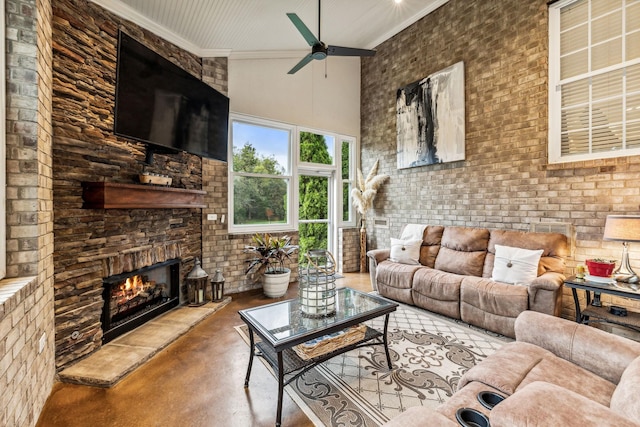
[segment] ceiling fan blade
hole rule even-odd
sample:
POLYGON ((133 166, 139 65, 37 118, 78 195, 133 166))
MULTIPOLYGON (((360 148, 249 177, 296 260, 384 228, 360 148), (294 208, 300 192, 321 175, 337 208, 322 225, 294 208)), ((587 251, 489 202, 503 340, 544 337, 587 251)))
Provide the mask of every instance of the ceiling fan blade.
POLYGON ((345 47, 335 46, 327 46, 327 55, 338 56, 374 56, 376 52, 375 50, 362 49, 356 48, 345 47))
POLYGON ((292 68, 288 73, 289 74, 293 74, 295 73, 302 68, 312 60, 313 58, 312 54, 311 53, 307 55, 292 68))
POLYGON ((316 37, 303 22, 295 13, 288 13, 286 14, 310 46, 315 46, 313 45, 317 44, 321 42, 316 37))

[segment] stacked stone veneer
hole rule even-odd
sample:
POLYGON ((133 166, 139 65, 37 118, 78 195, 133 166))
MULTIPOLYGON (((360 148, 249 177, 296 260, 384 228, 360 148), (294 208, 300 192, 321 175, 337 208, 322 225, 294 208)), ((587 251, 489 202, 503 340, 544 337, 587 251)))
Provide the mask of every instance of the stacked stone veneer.
MULTIPOLYGON (((362 168, 367 171, 378 158, 381 173, 390 174, 390 180, 384 184, 375 201, 375 215, 390 218, 390 229, 376 228, 369 234, 369 247, 388 247, 390 237, 397 236, 405 222, 528 230, 531 223, 544 221, 573 223, 577 234, 575 255, 568 260, 567 274, 572 274, 575 263, 594 256, 620 258, 620 244, 601 242, 606 214, 615 213, 638 213, 640 201, 640 157, 626 157, 607 160, 550 165, 547 161, 548 123, 548 13, 546 0, 501 1, 495 0, 483 1, 451 0, 443 6, 379 46, 375 57, 362 59, 361 139, 362 168), (400 170, 396 166, 395 90, 459 61, 465 63, 466 157, 464 161, 400 170)), ((632 245, 631 263, 640 270, 640 245, 632 245)), ((564 315, 570 318, 573 313, 573 301, 565 289, 564 315)))
POLYGON ((51 126, 52 65, 51 44, 51 4, 43 0, 24 0, 5 3, 6 47, 6 119, 7 235, 0 238, 7 239, 7 278, 0 282, 0 426, 34 426, 53 384, 55 371, 54 355, 53 278, 53 240, 51 126))
POLYGON ((118 29, 124 31, 200 79, 203 72, 201 59, 85 0, 54 0, 53 5, 53 178, 55 250, 55 305, 56 325, 55 342, 57 367, 61 368, 101 347, 102 279, 110 275, 133 270, 173 258, 181 258, 181 300, 186 296, 184 278, 193 267, 194 257, 201 257, 202 213, 200 209, 82 209, 82 181, 99 181, 136 184, 138 175, 144 171, 166 174, 173 178, 173 188, 202 189, 202 159, 185 153, 164 155, 156 154, 151 165, 145 164, 145 144, 117 137, 113 133, 118 29))
POLYGON ((346 273, 351 272, 358 272, 360 269, 360 232, 359 228, 340 228, 338 231, 338 252, 336 261, 340 272, 346 273))

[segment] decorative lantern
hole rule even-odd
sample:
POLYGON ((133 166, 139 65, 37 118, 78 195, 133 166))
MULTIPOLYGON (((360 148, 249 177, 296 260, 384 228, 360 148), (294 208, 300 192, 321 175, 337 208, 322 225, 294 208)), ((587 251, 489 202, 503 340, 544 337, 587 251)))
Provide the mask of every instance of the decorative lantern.
POLYGON ((208 274, 202 269, 200 261, 197 257, 195 260, 195 265, 191 272, 188 274, 186 279, 188 287, 189 301, 189 306, 202 306, 205 302, 205 293, 207 284, 208 274))
POLYGON ((211 281, 211 301, 216 302, 222 301, 224 294, 224 284, 225 280, 222 273, 220 269, 216 269, 216 271, 211 281))
POLYGON ((300 268, 299 287, 300 308, 303 316, 310 318, 319 318, 333 315, 336 310, 336 263, 334 257, 330 252, 323 249, 318 249, 314 250, 310 250, 306 253, 307 265, 300 268))

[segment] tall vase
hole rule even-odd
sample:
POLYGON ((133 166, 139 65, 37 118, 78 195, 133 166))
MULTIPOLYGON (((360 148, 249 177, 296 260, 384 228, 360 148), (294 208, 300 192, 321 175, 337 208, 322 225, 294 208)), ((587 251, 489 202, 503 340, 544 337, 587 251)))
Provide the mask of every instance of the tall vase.
POLYGON ((366 249, 367 240, 366 231, 366 221, 364 216, 361 221, 360 236, 360 272, 364 274, 367 270, 366 249))

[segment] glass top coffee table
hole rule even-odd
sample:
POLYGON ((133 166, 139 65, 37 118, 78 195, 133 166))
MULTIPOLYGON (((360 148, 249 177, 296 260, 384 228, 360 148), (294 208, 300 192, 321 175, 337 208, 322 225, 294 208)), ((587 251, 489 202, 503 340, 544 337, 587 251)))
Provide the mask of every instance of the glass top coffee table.
POLYGON ((313 367, 333 357, 356 348, 365 346, 382 345, 385 351, 388 367, 392 369, 387 339, 387 330, 390 313, 396 310, 397 304, 377 296, 346 288, 336 290, 336 312, 330 316, 315 318, 306 317, 301 312, 299 299, 294 299, 239 311, 239 315, 248 326, 250 342, 250 357, 244 387, 248 387, 254 356, 263 357, 274 370, 278 381, 278 399, 276 421, 276 427, 281 425, 282 400, 284 387, 313 367), (301 357, 294 347, 330 335, 332 344, 330 351, 308 358, 301 357), (364 322, 385 315, 383 332, 367 326, 361 326, 362 335, 353 335, 351 328, 364 322), (345 340, 345 345, 340 346, 340 340, 347 335, 356 339, 345 340), (256 342, 254 334, 261 339, 256 342), (349 330, 349 334, 340 334, 349 330))

